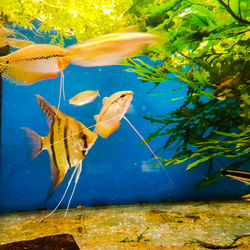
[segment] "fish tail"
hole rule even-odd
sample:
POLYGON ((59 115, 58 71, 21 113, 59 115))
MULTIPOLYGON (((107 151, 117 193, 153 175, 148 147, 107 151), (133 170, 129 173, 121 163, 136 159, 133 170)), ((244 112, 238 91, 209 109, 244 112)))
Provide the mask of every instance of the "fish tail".
POLYGON ((35 132, 29 128, 25 127, 23 128, 21 128, 25 130, 27 136, 30 140, 30 142, 32 146, 32 156, 33 160, 36 156, 40 155, 39 154, 43 149, 43 137, 40 136, 35 132))
POLYGON ((221 169, 221 175, 224 176, 231 177, 229 178, 235 179, 239 181, 245 182, 246 184, 250 184, 250 172, 245 171, 233 170, 221 169))

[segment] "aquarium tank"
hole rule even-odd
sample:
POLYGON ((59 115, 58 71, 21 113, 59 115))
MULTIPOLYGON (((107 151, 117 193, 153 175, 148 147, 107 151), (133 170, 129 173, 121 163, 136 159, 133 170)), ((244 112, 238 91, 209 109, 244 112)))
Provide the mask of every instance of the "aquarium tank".
POLYGON ((249 172, 250 160, 250 116, 249 43, 250 35, 249 2, 245 0, 228 1, 222 0, 105 0, 88 1, 70 0, 1 0, 0 5, 0 29, 1 123, 0 213, 5 213, 22 211, 51 210, 64 198, 57 208, 93 207, 100 205, 116 205, 158 203, 166 201, 222 200, 237 199, 250 192, 246 184, 221 176, 221 169, 249 172), (110 132, 106 137, 96 133, 98 121, 102 125, 106 112, 115 113, 116 123, 109 125, 110 132), (120 103, 125 94, 106 99, 119 91, 133 91, 133 98, 124 109, 120 103), (86 101, 86 105, 73 105, 68 101, 82 91, 94 91, 89 94, 93 101, 84 93, 82 98, 86 101))

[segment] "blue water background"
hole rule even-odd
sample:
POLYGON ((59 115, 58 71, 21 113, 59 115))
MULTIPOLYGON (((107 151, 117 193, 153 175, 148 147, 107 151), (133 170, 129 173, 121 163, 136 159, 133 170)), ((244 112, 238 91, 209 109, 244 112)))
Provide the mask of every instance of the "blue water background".
MULTIPOLYGON (((83 169, 70 207, 76 207, 80 205, 89 206, 104 204, 112 205, 123 204, 134 204, 142 202, 156 203, 161 201, 190 200, 201 200, 220 199, 225 196, 234 197, 247 193, 247 187, 242 183, 223 178, 215 183, 198 189, 193 188, 202 178, 207 176, 209 169, 209 164, 202 164, 186 172, 187 163, 167 167, 167 172, 175 184, 170 183, 164 171, 158 167, 149 167, 149 165, 157 162, 151 160, 152 155, 145 145, 141 145, 141 140, 125 120, 121 120, 121 127, 107 139, 99 137, 83 161, 83 169)), ((30 86, 18 86, 6 80, 3 81, 2 100, 2 129, 0 200, 0 212, 10 212, 28 210, 53 209, 61 198, 73 169, 69 171, 64 180, 47 203, 44 202, 51 186, 50 162, 48 153, 45 149, 37 158, 31 161, 30 152, 30 146, 25 134, 21 127, 28 127, 42 136, 46 136, 49 131, 45 116, 36 102, 35 95, 39 94, 52 105, 57 106, 58 100, 60 77, 56 79, 50 79, 41 81, 30 86)), ((186 90, 175 92, 169 95, 151 95, 155 94, 166 93, 179 86, 178 82, 164 82, 155 89, 153 83, 143 83, 136 74, 126 71, 127 67, 123 66, 111 66, 87 68, 76 66, 70 64, 64 71, 66 100, 61 102, 60 111, 77 119, 86 126, 95 125, 94 115, 99 113, 102 106, 102 98, 122 90, 132 90, 134 94, 132 106, 126 116, 145 138, 160 126, 152 123, 142 117, 147 114, 161 115, 174 110, 182 104, 183 100, 170 101, 171 99, 185 96, 186 90), (99 90, 101 96, 92 103, 84 106, 76 107, 69 104, 68 100, 82 90, 99 90)), ((36 36, 31 32, 19 30, 37 43, 49 43, 49 36, 44 38, 36 36)), ((212 173, 228 165, 233 160, 216 159, 212 173)), ((149 142, 152 149, 156 151, 165 143, 166 138, 160 137, 149 142)), ((169 158, 176 153, 168 150, 158 152, 157 155, 164 158, 169 158)), ((72 186, 62 203, 61 207, 65 208, 72 190, 72 186)), ((146 57, 140 57, 149 63, 154 64, 146 57)), ((72 40, 65 45, 69 46, 77 41, 72 40)))

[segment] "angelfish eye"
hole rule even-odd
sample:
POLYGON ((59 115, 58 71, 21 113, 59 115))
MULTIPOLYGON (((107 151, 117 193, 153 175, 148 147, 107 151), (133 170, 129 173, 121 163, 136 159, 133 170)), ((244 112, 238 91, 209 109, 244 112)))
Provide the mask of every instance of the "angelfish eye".
POLYGON ((121 98, 124 98, 125 96, 125 94, 121 95, 121 98))
POLYGON ((7 60, 6 63, 7 64, 10 62, 7 60))

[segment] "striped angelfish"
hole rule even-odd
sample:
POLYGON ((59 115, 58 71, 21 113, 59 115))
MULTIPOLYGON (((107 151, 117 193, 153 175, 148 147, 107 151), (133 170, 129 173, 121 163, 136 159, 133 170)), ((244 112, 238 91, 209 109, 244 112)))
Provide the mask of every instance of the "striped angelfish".
POLYGON ((73 118, 59 111, 53 106, 51 106, 47 101, 37 94, 36 99, 41 109, 45 113, 50 128, 49 133, 46 137, 42 137, 30 129, 28 128, 24 128, 28 136, 31 140, 32 146, 32 157, 35 158, 42 150, 46 149, 49 153, 52 179, 52 185, 50 194, 53 194, 54 190, 60 185, 69 169, 75 167, 66 189, 62 198, 56 207, 47 217, 53 213, 58 208, 66 194, 72 180, 76 172, 75 183, 65 214, 66 215, 72 197, 80 175, 82 166, 82 162, 89 150, 93 145, 98 137, 96 133, 92 132, 80 122, 73 118))

